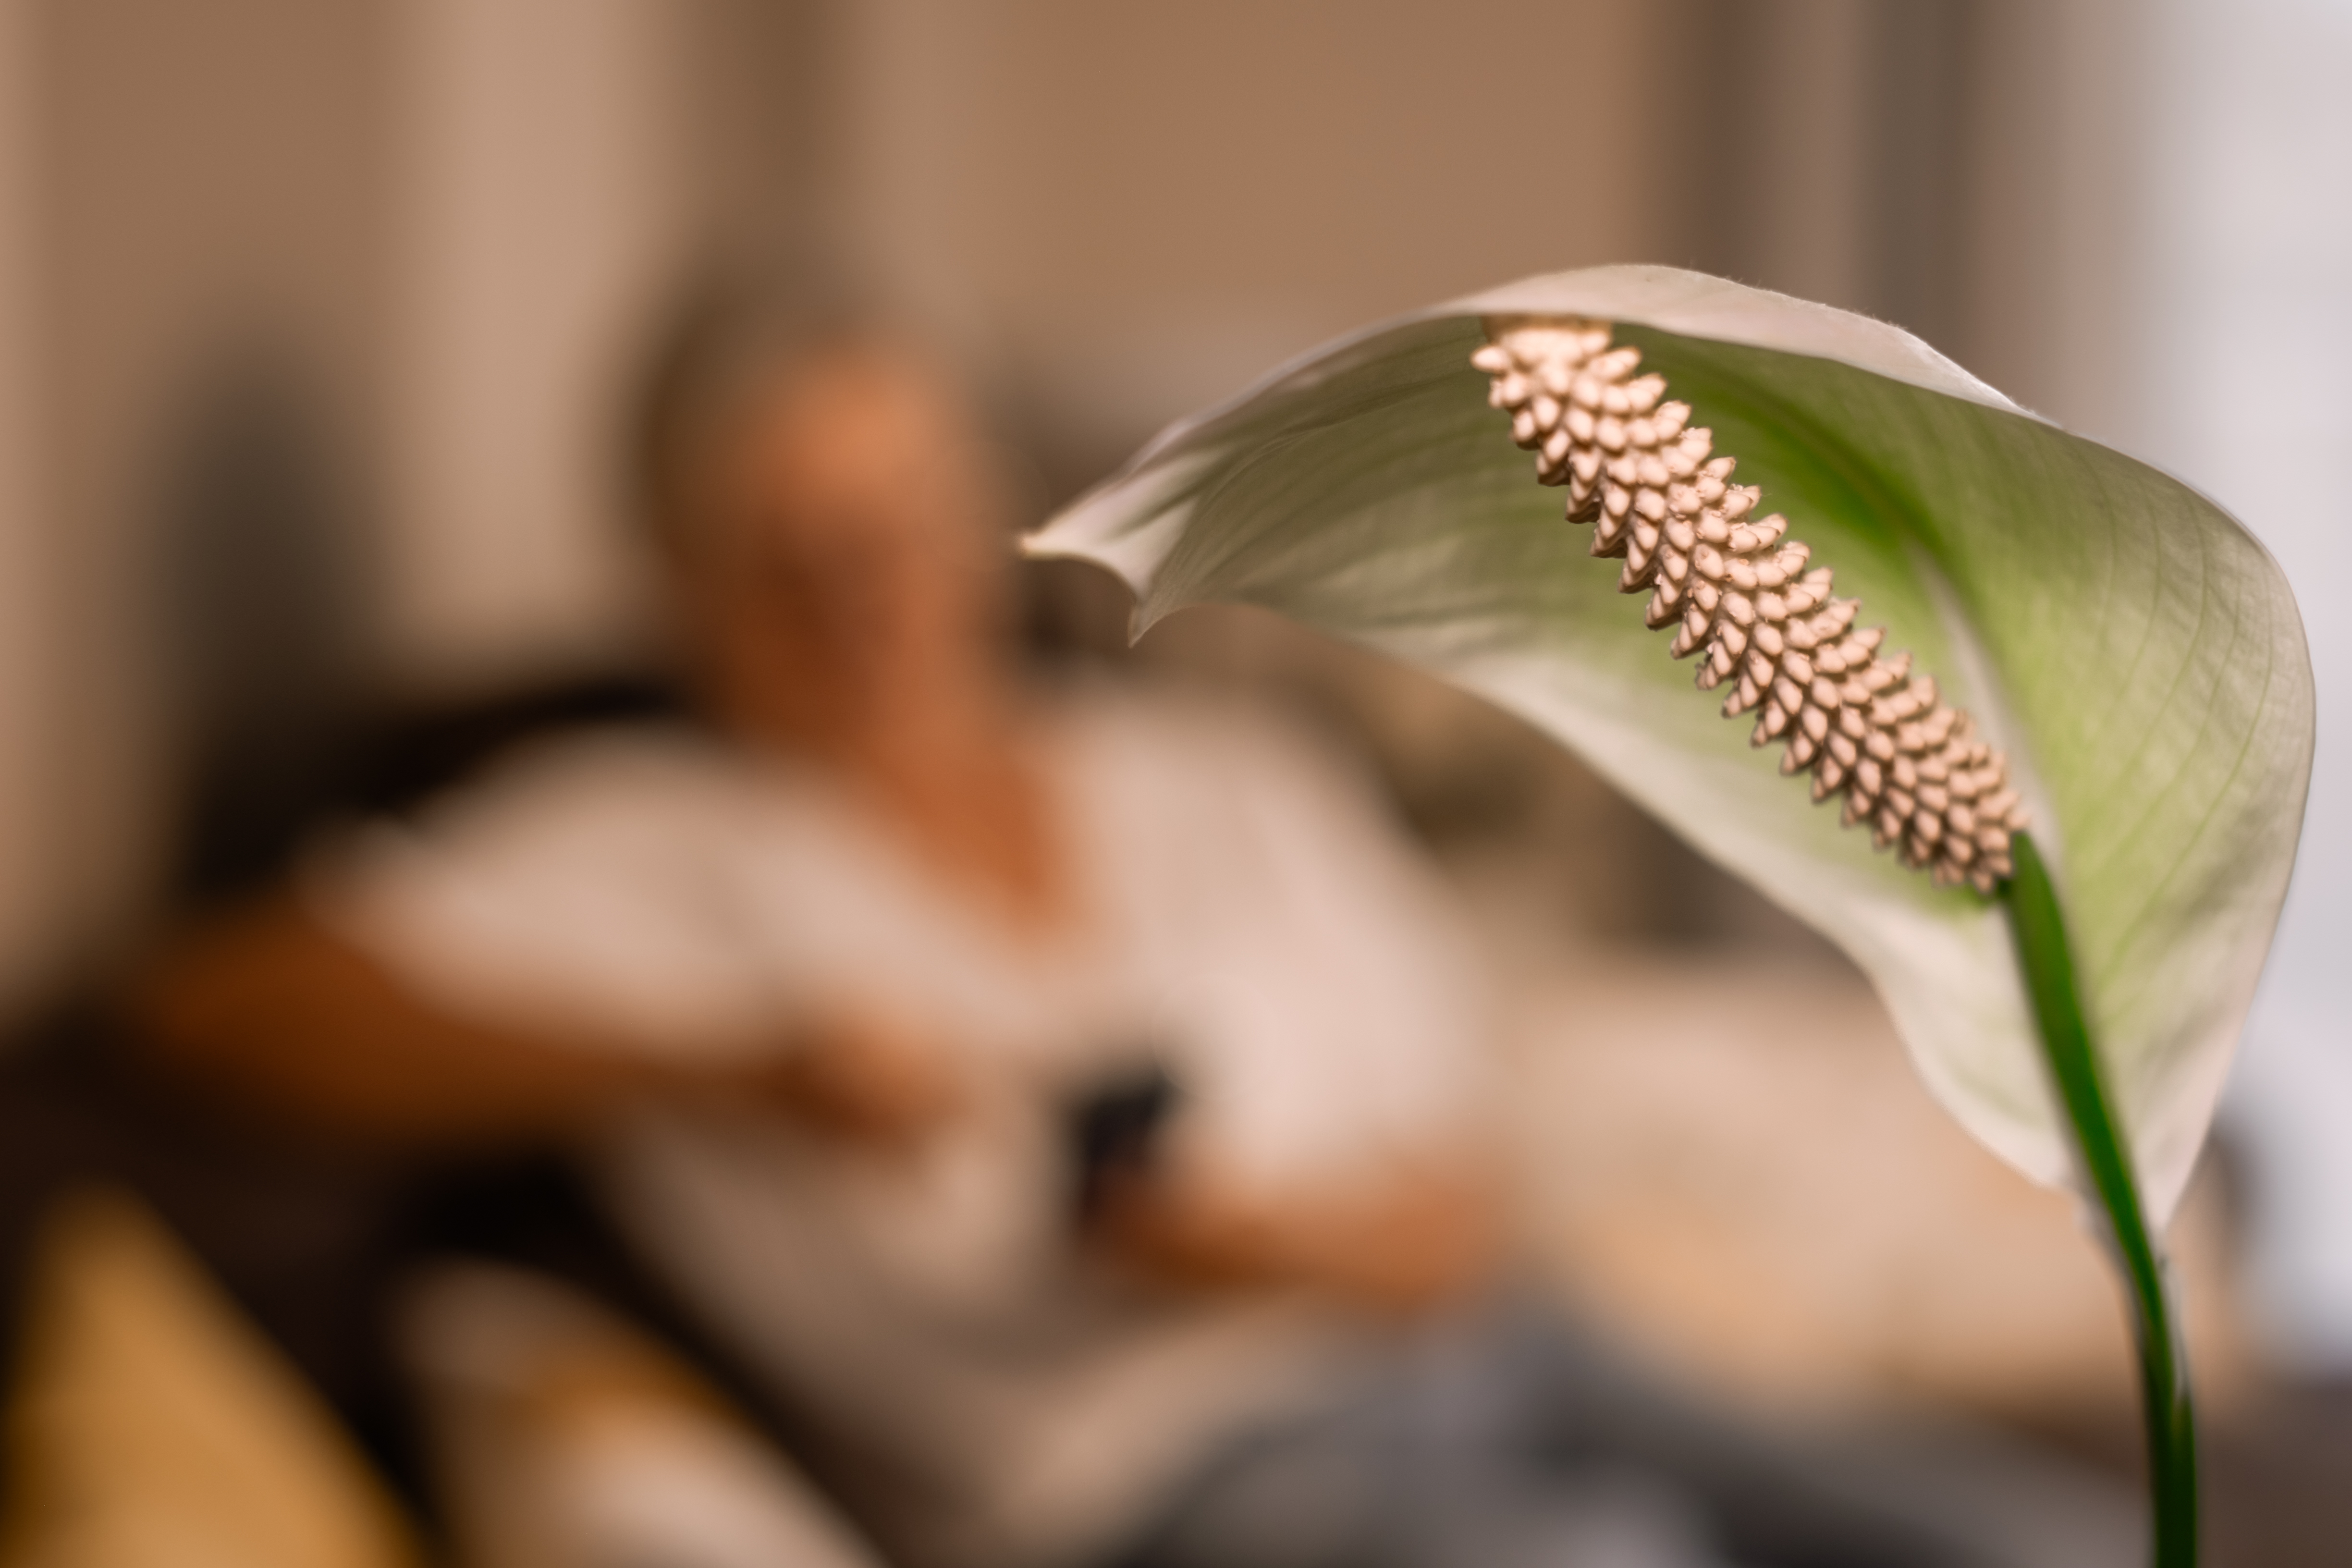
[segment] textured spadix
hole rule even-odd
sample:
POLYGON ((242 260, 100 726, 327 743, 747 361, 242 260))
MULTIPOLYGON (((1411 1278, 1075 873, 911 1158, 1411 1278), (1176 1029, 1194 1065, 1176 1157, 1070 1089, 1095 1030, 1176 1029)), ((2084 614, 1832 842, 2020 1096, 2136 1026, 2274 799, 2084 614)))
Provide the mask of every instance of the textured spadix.
POLYGON ((2270 938, 2297 835, 2311 746, 2310 673, 2293 600, 2274 563, 2225 512, 2163 473, 2037 419, 1896 328, 1672 268, 1606 268, 1528 279, 1341 339, 1155 439, 1126 470, 1033 537, 1034 553, 1087 557, 1119 572, 1139 594, 1138 627, 1189 603, 1256 604, 1440 673, 1542 725, 1693 843, 1839 944, 1880 988, 1930 1089, 1982 1142, 2040 1181, 2064 1181, 2072 1163, 2000 911, 1971 889, 1937 888, 1812 805, 1701 697, 1589 549, 1592 531, 1562 522, 1561 490, 1538 485, 1473 360, 1495 319, 1556 317, 1605 321, 1665 382, 1836 580, 2000 750, 2066 902, 2090 1014, 2154 1214, 2168 1215, 2191 1169, 2270 938))
POLYGON ((1698 687, 1730 686, 1725 718, 1761 709, 1750 745, 1783 744, 1780 772, 1809 774, 1814 801, 1841 800, 1845 826, 1869 825, 1878 848, 1899 847, 1905 864, 1929 871, 1939 886, 1968 882, 1989 895, 2011 873, 2011 836, 2026 819, 2000 752, 1975 737, 1969 716, 1943 701, 1932 676, 1914 670, 1909 654, 1883 657, 1884 628, 1855 624, 1859 601, 1836 596, 1834 568, 1817 564, 1779 513, 1756 517, 1760 489, 1730 482, 1738 467, 1655 373, 1636 377, 1640 350, 1611 344, 1610 325, 1570 318, 1489 318, 1490 341, 1473 358, 1494 380, 1489 400, 1510 416, 1515 444, 1535 451, 1541 482, 1565 489, 1567 521, 1594 524, 1593 554, 1624 559, 1619 591, 1649 595, 1646 626, 1675 628, 1674 657, 1699 657, 1698 687))

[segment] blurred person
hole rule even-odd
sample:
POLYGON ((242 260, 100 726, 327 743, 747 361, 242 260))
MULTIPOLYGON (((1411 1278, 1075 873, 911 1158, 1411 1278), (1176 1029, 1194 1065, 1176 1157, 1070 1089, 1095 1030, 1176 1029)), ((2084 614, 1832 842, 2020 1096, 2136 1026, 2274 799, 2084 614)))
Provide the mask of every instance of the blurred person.
POLYGON ((212 1079, 303 1122, 402 1140, 478 1142, 608 1128, 602 1165, 615 1213, 666 1275, 854 1448, 879 1450, 924 1558, 1043 1558, 1113 1531, 1221 1429, 1307 1385, 1349 1335, 1319 1297, 1394 1315, 1445 1298, 1475 1278, 1487 1233, 1475 1089, 1486 1024, 1461 932, 1355 778, 1275 725, 1204 708, 1028 689, 1004 637, 995 479, 948 381, 917 353, 833 307, 766 304, 681 346, 646 418, 649 501, 699 724, 614 729, 540 747, 404 828, 384 825, 316 864, 300 886, 194 933, 159 969, 142 1007, 154 1039, 212 1079))
POLYGON ((802 291, 715 313, 668 357, 645 417, 646 497, 698 723, 614 729, 535 748, 402 826, 385 823, 315 861, 298 887, 191 934, 156 968, 141 1011, 168 1058, 310 1125, 418 1142, 584 1136, 604 1203, 637 1254, 814 1436, 821 1471, 891 1554, 920 1568, 1108 1563, 1162 1568, 1619 1561, 1697 1568, 1730 1562, 2025 1563, 1948 1519, 1870 1501, 1854 1485, 1651 1393, 1525 1315, 1418 1331, 1412 1320, 1475 1295, 1490 1275, 1496 1131, 1483 1105, 1489 1011, 1463 931, 1356 777, 1263 718, 1126 691, 1032 687, 1011 657, 989 451, 936 364, 866 319, 802 291))

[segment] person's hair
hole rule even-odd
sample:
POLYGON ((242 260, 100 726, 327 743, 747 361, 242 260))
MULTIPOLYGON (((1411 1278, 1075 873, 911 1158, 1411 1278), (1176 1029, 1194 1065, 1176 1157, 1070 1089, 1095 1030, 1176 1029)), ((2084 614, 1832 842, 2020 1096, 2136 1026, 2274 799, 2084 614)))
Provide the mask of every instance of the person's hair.
POLYGON ((630 412, 630 503, 639 531, 665 554, 675 551, 693 471, 746 399, 799 363, 820 354, 885 336, 881 322, 868 302, 826 268, 804 264, 708 275, 688 292, 672 313, 646 362, 630 412))

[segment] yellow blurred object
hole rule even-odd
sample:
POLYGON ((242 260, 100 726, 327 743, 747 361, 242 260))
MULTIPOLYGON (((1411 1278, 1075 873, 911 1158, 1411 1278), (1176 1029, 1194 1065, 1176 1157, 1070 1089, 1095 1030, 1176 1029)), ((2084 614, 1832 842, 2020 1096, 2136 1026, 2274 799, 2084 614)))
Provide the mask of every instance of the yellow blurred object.
POLYGON ((32 1276, 16 1379, 6 1417, 9 1514, 0 1540, 0 1568, 409 1568, 423 1560, 397 1508, 324 1406, 144 1206, 121 1192, 90 1191, 67 1197, 50 1215, 32 1276))

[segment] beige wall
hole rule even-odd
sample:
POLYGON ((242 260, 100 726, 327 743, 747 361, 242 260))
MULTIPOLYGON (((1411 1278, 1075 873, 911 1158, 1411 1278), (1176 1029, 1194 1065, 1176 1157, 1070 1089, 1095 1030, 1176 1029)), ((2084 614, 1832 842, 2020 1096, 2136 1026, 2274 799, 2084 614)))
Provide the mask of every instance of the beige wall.
POLYGON ((1204 0, 1183 6, 1108 6, 1079 0, 875 0, 839 7, 826 160, 841 226, 877 272, 1028 382, 1080 467, 1102 462, 1160 422, 1328 335, 1373 317, 1529 272, 1622 259, 1689 264, 1899 321, 2040 405, 2084 418, 2112 404, 2132 294, 2120 277, 2130 191, 2132 22, 2120 0, 1467 0, 1443 7, 1299 0, 1204 0))
POLYGON ((1052 424, 1099 461, 1195 402, 1229 391, 1274 362, 1362 321, 1530 270, 1628 258, 1674 258, 1684 222, 1668 194, 1695 151, 1686 122, 1643 105, 1641 62, 1658 48, 1656 13, 1633 5, 1477 0, 1441 7, 1206 0, 1182 6, 1105 6, 1076 0, 887 0, 851 8, 840 46, 846 84, 837 127, 843 217, 856 246, 901 292, 1029 379, 1052 424))
POLYGON ((163 0, 55 0, 16 6, 31 78, 37 117, 24 127, 37 193, 10 234, 35 269, 34 342, 24 369, 37 389, 35 454, 24 479, 37 488, 37 592, 46 617, 37 809, 17 833, 39 849, 24 884, 40 888, 34 948, 81 952, 125 931, 141 907, 162 847, 168 721, 154 643, 154 531, 174 446, 215 369, 246 352, 282 356, 364 458, 374 419, 379 231, 369 193, 378 181, 377 39, 372 9, 352 0, 221 0, 197 8, 163 0))
POLYGON ((1362 320, 1532 270, 1626 258, 1692 263, 1906 321, 2027 400, 2097 429, 2127 382, 2134 300, 2119 239, 2117 159, 2130 134, 2128 0, 1209 0, 1156 7, 1060 0, 0 0, 0 984, 135 924, 155 877, 173 784, 152 613, 154 539, 173 445, 217 360, 258 344, 293 368, 367 506, 381 587, 365 629, 390 680, 446 689, 627 647, 634 615, 607 441, 617 382, 683 260, 714 243, 769 248, 811 234, 835 239, 1021 396, 1045 462, 1044 495, 1088 480, 1162 421, 1362 320))
POLYGON ((61 795, 49 747, 58 721, 55 701, 57 626, 49 612, 52 542, 45 524, 45 471, 38 460, 46 426, 37 371, 44 259, 35 236, 42 187, 39 76, 35 16, 26 0, 0 0, 0 1007, 21 994, 54 951, 47 928, 62 867, 45 841, 61 795))
POLYGON ((299 396, 357 506, 350 518, 379 589, 355 633, 395 686, 472 684, 609 647, 628 634, 626 573, 615 558, 604 437, 611 395, 691 230, 755 182, 767 98, 734 47, 774 20, 744 0, 4 0, 0 18, 0 1006, 136 937, 166 857, 176 795, 174 676, 158 611, 175 591, 158 552, 191 429, 227 374, 262 363, 299 396), (698 93, 696 77, 732 71, 730 93, 698 93))
POLYGON ((2163 176, 2150 146, 2162 105, 2147 89, 2152 16, 2137 0, 1976 0, 1967 43, 1968 143, 1958 201, 1964 221, 1955 237, 1961 266, 1956 353, 1973 370, 2030 406, 2094 437, 2129 444, 2137 437, 2148 345, 2160 335, 2146 220, 2152 184, 2163 176))
POLYGON ((685 45, 671 0, 412 0, 394 8, 388 70, 394 163, 388 191, 393 463, 385 584, 390 656, 410 679, 460 686, 606 653, 630 620, 632 575, 614 485, 617 395, 641 353, 646 328, 684 268, 692 206, 685 45))

